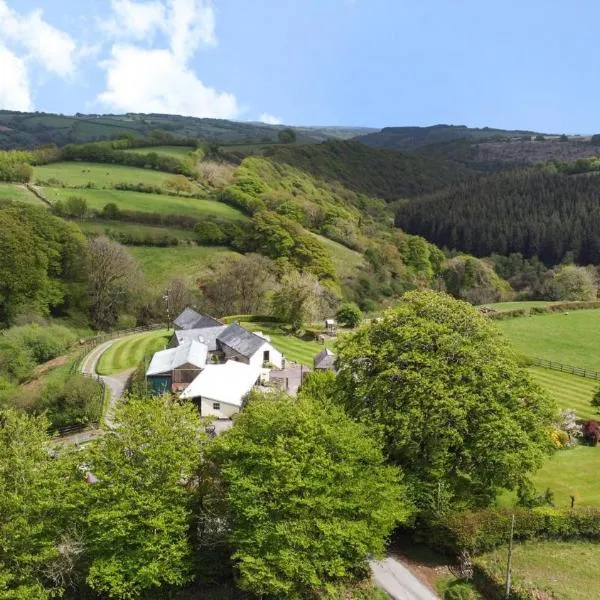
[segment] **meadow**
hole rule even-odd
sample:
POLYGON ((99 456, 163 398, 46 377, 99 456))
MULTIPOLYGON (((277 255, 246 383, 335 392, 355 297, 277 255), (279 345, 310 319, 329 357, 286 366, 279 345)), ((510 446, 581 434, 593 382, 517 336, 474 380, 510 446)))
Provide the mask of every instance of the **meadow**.
POLYGON ((182 159, 186 158, 196 148, 184 146, 153 146, 155 147, 133 148, 124 150, 124 152, 142 154, 157 153, 156 154, 173 158, 182 159))
POLYGON ((29 204, 34 204, 39 206, 43 206, 43 203, 33 194, 23 186, 8 183, 0 182, 0 201, 5 200, 12 200, 20 202, 25 202, 29 204))
POLYGON ((195 240, 197 235, 194 231, 173 228, 154 226, 128 222, 101 220, 86 220, 84 221, 75 221, 79 228, 87 235, 109 235, 111 232, 119 234, 135 234, 141 236, 147 235, 155 237, 166 236, 177 238, 178 240, 186 242, 195 240))
MULTIPOLYGON (((513 553, 513 579, 515 583, 524 582, 546 592, 541 598, 554 598, 562 600, 588 600, 598 597, 597 591, 597 566, 600 560, 600 544, 586 541, 558 542, 539 541, 516 544, 513 553)), ((507 548, 500 548, 478 558, 476 562, 483 562, 499 575, 506 571, 507 548)))
POLYGON ((336 271, 341 279, 355 275, 357 270, 365 263, 363 256, 359 253, 346 247, 339 243, 323 236, 313 234, 326 248, 332 260, 336 271))
POLYGON ((544 307, 553 303, 548 301, 514 301, 510 302, 504 302, 488 304, 484 305, 493 309, 499 312, 505 312, 513 310, 524 309, 529 309, 539 307, 544 307))
POLYGON ((600 343, 600 310, 580 310, 567 313, 554 313, 508 319, 496 322, 497 327, 503 332, 517 352, 528 357, 537 357, 569 365, 596 370, 600 371, 600 354, 598 350, 600 343))
POLYGON ((151 357, 154 353, 165 348, 171 333, 165 329, 131 336, 114 342, 102 355, 97 366, 97 372, 102 375, 110 375, 134 368, 144 360, 151 357))
POLYGON ((109 203, 115 203, 119 209, 146 212, 169 214, 178 214, 201 218, 211 216, 231 220, 242 220, 246 218, 241 212, 226 204, 212 200, 178 196, 106 189, 70 189, 45 187, 43 191, 50 201, 65 200, 72 196, 77 196, 85 199, 89 208, 99 210, 109 203))
POLYGON ((225 247, 189 246, 180 246, 164 248, 158 247, 136 247, 128 247, 130 253, 135 257, 143 271, 149 284, 156 286, 164 286, 172 279, 178 277, 185 279, 192 283, 212 264, 221 257, 237 255, 233 251, 225 247))

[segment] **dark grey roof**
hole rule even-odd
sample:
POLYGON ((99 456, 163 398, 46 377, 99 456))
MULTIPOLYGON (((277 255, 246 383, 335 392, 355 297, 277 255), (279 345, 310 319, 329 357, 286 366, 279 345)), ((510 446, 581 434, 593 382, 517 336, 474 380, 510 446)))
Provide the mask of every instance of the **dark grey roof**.
POLYGON ((227 346, 248 359, 255 354, 258 349, 266 343, 265 339, 245 329, 237 324, 231 324, 220 333, 217 338, 218 342, 227 346))
POLYGON ((209 316, 203 315, 188 307, 183 310, 183 311, 174 321, 174 326, 181 330, 199 329, 223 325, 220 321, 209 316))
POLYGON ((227 325, 218 325, 220 326, 197 329, 199 328, 176 331, 175 334, 178 345, 184 344, 189 341, 199 341, 205 344, 208 348, 208 352, 214 352, 218 350, 217 339, 218 335, 228 327, 227 325))
POLYGON ((314 359, 314 367, 320 369, 333 369, 335 366, 336 355, 328 349, 324 348, 314 359))

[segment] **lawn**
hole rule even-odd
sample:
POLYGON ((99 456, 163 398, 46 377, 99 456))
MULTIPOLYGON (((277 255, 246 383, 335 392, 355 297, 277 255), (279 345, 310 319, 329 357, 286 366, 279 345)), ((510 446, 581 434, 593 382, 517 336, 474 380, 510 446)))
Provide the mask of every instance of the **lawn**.
POLYGON ((551 304, 551 302, 545 301, 516 301, 512 302, 506 302, 487 304, 483 306, 486 306, 492 308, 497 311, 502 312, 510 311, 520 309, 529 309, 537 307, 543 307, 551 304))
POLYGON ((183 159, 191 152, 196 149, 192 147, 178 146, 158 146, 154 147, 135 148, 124 150, 125 152, 143 154, 155 153, 159 155, 167 156, 172 158, 183 159))
POLYGON ((590 404, 593 395, 600 386, 600 382, 598 381, 552 370, 535 367, 528 369, 534 380, 554 398, 559 409, 574 409, 578 417, 584 419, 599 418, 598 413, 590 404))
POLYGON ((98 189, 104 187, 111 188, 120 183, 136 184, 140 182, 149 185, 162 186, 174 175, 154 170, 120 165, 91 163, 74 161, 72 162, 62 162, 34 167, 34 181, 47 181, 52 178, 59 180, 68 187, 83 187, 92 181, 98 189))
POLYGON ((29 204, 34 204, 38 206, 47 206, 33 194, 23 186, 2 182, 0 185, 0 200, 12 200, 21 202, 25 202, 29 204))
POLYGON ((110 375, 114 373, 118 373, 135 367, 155 352, 165 348, 170 336, 169 332, 165 329, 131 336, 114 342, 104 354, 100 358, 97 368, 98 373, 102 375, 110 375))
POLYGON ((600 310, 578 310, 567 314, 559 313, 513 318, 495 322, 498 327, 510 341, 517 352, 529 357, 537 357, 559 362, 566 364, 600 371, 600 354, 598 350, 600 343, 600 310))
MULTIPOLYGON (((600 544, 586 541, 562 542, 543 542, 527 542, 515 545, 513 555, 513 580, 516 584, 523 582, 549 594, 545 597, 559 598, 561 600, 588 600, 599 597, 600 593, 592 591, 598 588, 597 568, 600 561, 600 544)), ((507 548, 499 548, 493 552, 483 555, 477 559, 478 563, 484 562, 488 568, 503 577, 506 568, 507 548)))
POLYGON ((205 270, 217 260, 226 256, 236 256, 237 254, 228 248, 223 247, 183 246, 165 247, 128 247, 129 251, 137 260, 150 284, 156 286, 163 286, 176 277, 181 277, 193 283, 205 270))
POLYGON ((127 222, 98 220, 88 220, 84 221, 75 221, 82 231, 89 235, 98 235, 109 234, 110 232, 121 233, 133 233, 139 235, 162 236, 168 236, 176 238, 180 240, 189 241, 195 240, 197 236, 193 231, 180 229, 145 225, 127 222))
MULTIPOLYGON (((284 356, 287 360, 295 362, 312 368, 314 358, 323 348, 323 344, 310 340, 305 340, 294 335, 288 334, 275 324, 253 323, 242 323, 242 326, 250 330, 262 332, 270 337, 273 344, 284 356)), ((328 347, 333 347, 334 341, 327 342, 328 347)))
POLYGON ((44 192, 50 201, 65 200, 72 196, 77 196, 85 199, 89 208, 100 210, 108 203, 113 203, 123 210, 170 214, 177 214, 200 218, 212 216, 230 220, 242 220, 246 218, 242 213, 226 204, 212 200, 192 198, 183 196, 175 196, 108 189, 99 189, 95 190, 85 189, 70 189, 45 187, 44 192))

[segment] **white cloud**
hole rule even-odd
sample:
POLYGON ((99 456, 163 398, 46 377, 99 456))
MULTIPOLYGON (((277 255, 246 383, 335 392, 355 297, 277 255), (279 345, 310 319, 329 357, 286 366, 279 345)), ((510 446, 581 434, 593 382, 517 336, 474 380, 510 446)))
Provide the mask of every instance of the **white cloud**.
POLYGON ((262 113, 259 118, 259 121, 266 124, 274 125, 278 125, 282 123, 282 121, 279 117, 272 115, 268 113, 262 113))
POLYGON ((234 118, 239 112, 235 97, 231 94, 218 92, 204 85, 189 68, 180 62, 171 51, 163 49, 149 50, 133 46, 115 45, 111 57, 104 65, 107 71, 107 89, 99 97, 100 101, 116 110, 129 112, 164 113, 217 118, 234 118))
POLYGON ((100 65, 106 70, 106 90, 98 96, 98 101, 114 110, 137 112, 177 113, 191 116, 221 118, 235 118, 240 112, 235 96, 229 93, 217 91, 207 86, 199 79, 190 66, 190 60, 200 47, 216 45, 214 10, 209 0, 148 0, 142 3, 129 0, 112 0, 113 15, 106 30, 116 41, 112 45, 110 58, 100 65), (153 39, 157 32, 165 37, 164 48, 148 48, 146 42, 153 39))
POLYGON ((0 72, 2 75, 0 78, 0 108, 9 110, 26 111, 30 111, 33 109, 28 75, 24 60, 18 57, 4 46, 0 42, 0 72))

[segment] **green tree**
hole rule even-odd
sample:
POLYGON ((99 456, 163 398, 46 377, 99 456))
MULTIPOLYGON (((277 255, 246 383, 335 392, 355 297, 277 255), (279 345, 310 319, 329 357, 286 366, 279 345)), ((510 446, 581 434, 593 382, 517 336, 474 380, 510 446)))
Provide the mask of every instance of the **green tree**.
POLYGON ((74 218, 78 219, 82 219, 86 216, 87 212, 87 203, 85 199, 81 197, 75 196, 70 196, 67 200, 65 204, 63 209, 68 216, 74 218))
POLYGON ((579 301, 588 301, 597 299, 597 288, 596 277, 593 269, 571 265, 564 265, 549 273, 548 279, 544 282, 542 292, 545 297, 552 300, 579 301))
POLYGON ((314 276, 306 273, 300 273, 293 271, 284 276, 272 297, 272 309, 273 315, 296 330, 300 329, 303 324, 311 322, 319 316, 323 290, 314 276))
POLYGON ((384 465, 382 452, 365 427, 349 420, 340 408, 330 404, 325 405, 306 396, 297 399, 282 395, 261 396, 255 393, 231 430, 216 439, 209 451, 209 456, 217 465, 225 485, 233 558, 239 570, 241 587, 259 596, 294 598, 316 597, 320 592, 331 592, 337 583, 347 581, 368 573, 367 557, 384 553, 386 539, 396 524, 408 515, 398 469, 384 465))
POLYGON ((278 138, 281 143, 285 144, 294 143, 297 138, 296 132, 291 128, 285 128, 280 130, 278 134, 278 138))
POLYGON ((336 314, 336 318, 339 323, 353 328, 359 325, 363 318, 363 314, 359 307, 354 303, 343 303, 336 314))
POLYGON ((168 189, 175 191, 178 195, 182 193, 191 193, 193 190, 193 186, 189 180, 183 175, 175 175, 170 177, 165 184, 168 189))
POLYGON ((116 203, 111 202, 105 205, 102 210, 102 218, 109 220, 118 220, 120 216, 120 211, 116 203))
POLYGON ((188 538, 194 479, 199 465, 201 444, 206 440, 197 410, 193 405, 174 403, 163 397, 149 398, 130 398, 118 408, 115 418, 117 426, 97 441, 87 454, 86 461, 98 481, 90 486, 87 530, 90 564, 87 582, 96 592, 110 598, 129 599, 138 598, 146 590, 166 584, 180 585, 192 579, 192 552, 188 538))
POLYGON ((421 511, 439 511, 448 506, 481 506, 491 503, 500 488, 515 489, 539 466, 552 448, 548 432, 555 418, 555 406, 531 380, 527 372, 519 367, 515 356, 494 326, 475 309, 444 294, 432 292, 411 292, 379 321, 364 325, 354 334, 342 337, 337 344, 337 392, 348 413, 356 419, 381 426, 385 437, 385 450, 390 460, 403 468, 414 499, 421 511))

